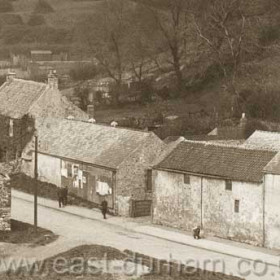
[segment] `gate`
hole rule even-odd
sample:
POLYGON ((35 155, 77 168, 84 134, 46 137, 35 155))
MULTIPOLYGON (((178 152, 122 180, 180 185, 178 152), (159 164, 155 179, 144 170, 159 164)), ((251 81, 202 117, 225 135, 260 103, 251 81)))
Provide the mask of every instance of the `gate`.
POLYGON ((137 217, 150 216, 151 214, 152 200, 132 200, 131 203, 131 217, 137 217))

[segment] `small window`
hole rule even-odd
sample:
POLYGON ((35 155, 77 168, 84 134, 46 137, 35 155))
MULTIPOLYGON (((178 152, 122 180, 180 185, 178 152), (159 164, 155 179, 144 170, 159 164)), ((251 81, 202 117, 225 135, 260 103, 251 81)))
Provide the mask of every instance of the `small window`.
POLYGON ((68 163, 67 164, 67 177, 70 178, 72 177, 72 164, 68 163))
POLYGON ((184 184, 190 184, 190 176, 186 174, 184 174, 184 184))
POLYGON ((235 202, 234 209, 235 213, 239 213, 240 201, 239 200, 235 200, 235 202))
POLYGON ((230 180, 226 180, 226 188, 225 186, 226 190, 231 191, 232 191, 232 181, 230 180))
POLYGON ((152 169, 148 169, 147 172, 147 191, 150 192, 152 191, 152 169))

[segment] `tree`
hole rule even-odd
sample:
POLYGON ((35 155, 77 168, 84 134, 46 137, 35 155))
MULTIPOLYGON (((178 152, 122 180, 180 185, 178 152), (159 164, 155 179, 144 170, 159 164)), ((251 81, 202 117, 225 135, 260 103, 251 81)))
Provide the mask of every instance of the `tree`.
POLYGON ((236 77, 240 66, 242 62, 242 54, 244 50, 244 37, 246 25, 246 18, 241 7, 241 0, 210 0, 208 1, 202 1, 199 3, 205 5, 204 7, 200 6, 199 10, 200 16, 194 18, 195 29, 199 37, 207 46, 210 54, 214 60, 220 67, 226 80, 226 83, 231 92, 235 95, 237 94, 235 86, 236 77))
POLYGON ((123 75, 127 68, 127 56, 126 56, 128 47, 126 43, 126 35, 129 28, 127 20, 129 9, 129 3, 125 0, 106 0, 103 4, 101 11, 93 17, 87 19, 87 20, 84 24, 83 29, 84 37, 92 53, 99 63, 102 68, 104 69, 108 76, 114 79, 116 83, 116 90, 114 96, 115 103, 119 104, 119 98, 123 77, 123 75), (95 30, 94 34, 88 29, 89 24, 94 26, 95 30))
POLYGON ((184 90, 184 86, 182 69, 184 65, 184 61, 186 57, 186 43, 188 27, 189 18, 188 7, 190 1, 184 0, 163 0, 160 6, 163 9, 159 9, 159 4, 156 8, 152 8, 152 10, 157 26, 162 37, 160 41, 161 46, 158 45, 157 47, 160 52, 164 54, 169 53, 169 56, 167 56, 167 61, 172 67, 175 73, 177 84, 177 90, 179 95, 184 90))

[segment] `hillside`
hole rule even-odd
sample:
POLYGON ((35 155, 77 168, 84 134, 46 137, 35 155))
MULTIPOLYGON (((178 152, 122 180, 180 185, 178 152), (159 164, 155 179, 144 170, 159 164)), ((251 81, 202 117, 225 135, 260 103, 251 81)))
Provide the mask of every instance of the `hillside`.
MULTIPOLYGON (((10 52, 25 53, 34 48, 50 49, 54 52, 68 51, 70 55, 79 55, 84 58, 92 55, 94 51, 101 57, 102 73, 113 73, 116 78, 128 73, 135 66, 134 73, 141 71, 140 83, 146 77, 152 77, 154 89, 160 96, 160 104, 150 104, 151 110, 156 112, 162 106, 165 115, 174 115, 187 116, 195 111, 206 110, 210 115, 218 112, 222 119, 234 116, 238 118, 243 111, 250 117, 270 121, 280 121, 280 93, 279 89, 280 37, 279 27, 280 7, 277 0, 233 1, 234 0, 193 1, 189 9, 192 13, 187 23, 183 22, 181 27, 171 21, 175 19, 170 12, 169 0, 124 0, 126 5, 121 10, 126 21, 119 26, 118 3, 124 1, 115 1, 116 6, 105 13, 103 0, 20 0, 14 1, 0 0, 0 60, 8 57, 10 52), (213 23, 209 24, 213 17, 208 6, 210 2, 219 5, 226 3, 241 3, 237 10, 228 12, 230 19, 226 27, 228 33, 224 33, 224 25, 213 23), (1 6, 4 1, 11 3, 12 8, 1 6), (215 45, 209 48, 204 35, 215 45), (246 19, 243 30, 242 19, 244 14, 246 19), (162 89, 166 91, 162 99, 162 89), (162 20, 161 25, 156 21, 162 20), (217 58, 216 53, 222 54, 217 58), (204 4, 197 7, 197 3, 204 4), (243 43, 238 44, 241 38, 243 43), (197 22, 192 20, 197 17, 197 22), (158 18, 154 18, 155 12, 158 18)), ((148 101, 146 100, 140 104, 122 104, 118 107, 98 109, 97 116, 103 121, 130 116, 143 117, 150 113, 146 111, 148 101)), ((215 15, 218 22, 223 10, 216 7, 215 15)))
POLYGON ((75 53, 81 52, 84 48, 79 44, 78 39, 79 33, 76 29, 85 17, 94 15, 98 10, 100 1, 84 0, 43 0, 50 7, 50 11, 38 8, 38 3, 42 0, 18 0, 10 2, 12 6, 12 10, 5 12, 0 10, 0 47, 1 45, 0 59, 6 58, 11 50, 12 51, 19 53, 25 53, 33 48, 47 48, 55 51, 66 50, 75 53), (30 20, 33 16, 33 22, 30 20))

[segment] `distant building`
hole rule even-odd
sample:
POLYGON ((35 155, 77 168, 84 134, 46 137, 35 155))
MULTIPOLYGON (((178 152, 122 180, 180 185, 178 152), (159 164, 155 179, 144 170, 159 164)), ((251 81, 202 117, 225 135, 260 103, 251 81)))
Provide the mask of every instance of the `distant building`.
MULTIPOLYGON (((38 158, 39 180, 53 183, 59 187, 68 186, 70 191, 83 198, 92 202, 97 206, 100 204, 104 195, 107 197, 108 204, 111 212, 118 215, 128 216, 131 215, 133 201, 143 201, 150 202, 145 213, 149 215, 150 211, 152 196, 151 191, 151 181, 150 172, 153 161, 162 151, 166 145, 156 136, 152 133, 102 125, 95 124, 91 121, 78 121, 69 119, 65 119, 56 122, 46 120, 44 128, 42 126, 39 132, 40 145, 38 158)), ((33 162, 26 162, 24 169, 27 174, 33 174, 33 162)))
POLYGON ((255 150, 236 147, 221 146, 205 143, 190 141, 179 141, 153 168, 153 223, 190 230, 199 224, 207 234, 260 246, 280 249, 279 235, 280 231, 280 208, 279 204, 280 194, 279 186, 280 180, 280 159, 274 151, 255 150))
POLYGON ((31 50, 30 55, 31 53, 31 60, 32 62, 45 61, 51 61, 52 59, 52 51, 50 50, 31 50))
POLYGON ((280 151, 280 134, 279 132, 275 132, 263 131, 257 130, 244 142, 243 146, 249 148, 261 149, 268 150, 276 151, 280 151))

